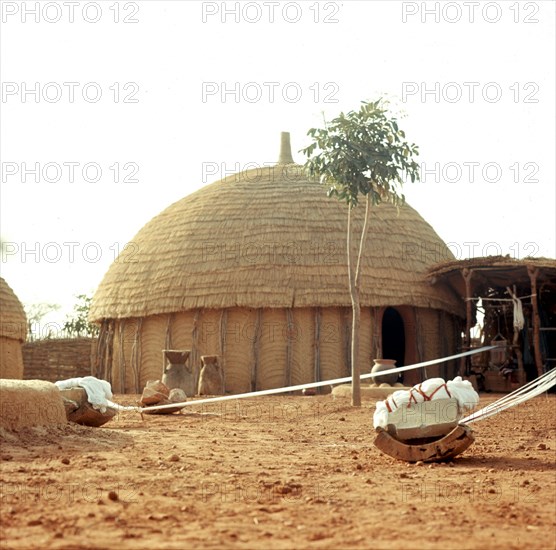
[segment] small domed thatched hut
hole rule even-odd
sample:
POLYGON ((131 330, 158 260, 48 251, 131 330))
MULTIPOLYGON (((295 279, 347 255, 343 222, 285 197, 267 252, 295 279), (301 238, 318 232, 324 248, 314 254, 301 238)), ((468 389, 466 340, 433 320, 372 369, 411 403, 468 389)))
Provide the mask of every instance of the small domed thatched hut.
POLYGON ((22 343, 26 340, 27 326, 27 322, 24 310, 19 300, 4 279, 0 277, 0 378, 23 379, 23 370, 22 343))
MULTIPOLYGON (((191 364, 199 371, 201 354, 218 354, 224 367, 226 392, 242 392, 347 376, 350 372, 351 307, 348 288, 346 254, 347 206, 327 197, 325 187, 306 178, 301 167, 292 163, 289 141, 276 166, 249 170, 224 178, 174 203, 144 226, 133 240, 133 245, 112 264, 93 298, 90 319, 101 324, 97 374, 111 381, 116 391, 139 392, 146 380, 162 376, 162 349, 191 349, 191 364)), ((433 229, 408 205, 398 209, 386 203, 372 210, 362 269, 360 360, 362 372, 370 372, 373 357, 396 358, 398 366, 455 353, 461 331, 462 303, 447 286, 430 286, 423 277, 428 267, 442 259, 453 258, 433 229)), ((360 231, 363 212, 356 208, 355 227, 360 231)), ((419 381, 421 373, 406 374, 405 382, 419 381)), ((450 365, 428 370, 445 374, 450 365)))

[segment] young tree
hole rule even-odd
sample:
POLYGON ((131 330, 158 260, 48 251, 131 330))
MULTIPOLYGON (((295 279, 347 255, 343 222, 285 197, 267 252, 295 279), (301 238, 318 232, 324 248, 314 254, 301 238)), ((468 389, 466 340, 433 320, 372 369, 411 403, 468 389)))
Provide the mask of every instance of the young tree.
POLYGON ((67 318, 63 328, 69 337, 79 337, 83 335, 91 337, 98 335, 99 329, 96 325, 89 323, 88 318, 92 297, 83 294, 75 296, 78 300, 74 307, 73 316, 67 318))
POLYGON ((58 304, 44 303, 37 303, 33 304, 26 304, 24 308, 27 319, 27 340, 32 341, 39 339, 48 339, 59 336, 52 333, 52 325, 56 323, 47 323, 43 326, 41 326, 43 318, 49 314, 57 311, 62 307, 58 304))
POLYGON ((383 202, 390 202, 398 206, 403 205, 405 198, 401 191, 404 176, 413 182, 419 179, 419 165, 412 159, 419 153, 416 144, 405 142, 405 134, 398 126, 397 119, 389 113, 383 101, 379 100, 375 102, 363 102, 359 110, 341 114, 321 129, 312 128, 307 133, 314 141, 301 152, 308 157, 305 167, 310 176, 319 178, 320 182, 328 186, 328 195, 346 202, 348 209, 347 232, 347 258, 350 296, 352 307, 351 365, 352 371, 352 406, 361 406, 360 383, 360 370, 358 360, 360 313, 360 290, 361 260, 365 246, 370 208, 383 202), (360 194, 365 197, 365 215, 355 263, 352 247, 352 209, 358 206, 360 194))

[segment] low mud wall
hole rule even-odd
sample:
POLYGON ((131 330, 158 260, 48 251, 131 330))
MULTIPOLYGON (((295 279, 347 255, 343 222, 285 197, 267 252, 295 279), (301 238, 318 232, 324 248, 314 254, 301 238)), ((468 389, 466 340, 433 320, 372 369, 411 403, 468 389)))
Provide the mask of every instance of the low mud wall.
POLYGON ((23 344, 23 362, 24 366, 23 379, 35 379, 53 382, 70 378, 91 375, 91 368, 95 361, 96 343, 96 338, 73 338, 69 339, 62 339, 42 340, 23 344))

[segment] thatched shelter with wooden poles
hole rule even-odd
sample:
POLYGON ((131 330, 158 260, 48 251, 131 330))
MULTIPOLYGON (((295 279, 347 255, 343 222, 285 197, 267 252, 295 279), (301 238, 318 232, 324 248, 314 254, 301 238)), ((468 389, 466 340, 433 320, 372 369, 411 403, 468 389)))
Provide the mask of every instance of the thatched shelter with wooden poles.
MULTIPOLYGON (((474 363, 484 371, 494 390, 511 389, 539 376, 556 365, 556 260, 547 258, 526 258, 521 260, 505 256, 493 256, 453 261, 445 261, 429 269, 428 277, 433 285, 449 285, 465 304, 466 312, 466 328, 464 334, 463 350, 473 348, 471 329, 475 325, 478 306, 484 312, 483 333, 477 345, 489 345, 493 342, 502 343, 501 349, 489 354, 481 354, 474 363), (499 368, 508 370, 507 383, 502 385, 496 383, 499 368)), ((460 371, 467 374, 473 367, 469 358, 462 360, 460 371)))
MULTIPOLYGON (((106 273, 93 298, 89 319, 100 324, 96 375, 110 381, 117 392, 139 392, 147 380, 162 376, 162 349, 189 349, 191 365, 198 372, 201 355, 218 355, 224 370, 226 391, 236 393, 337 378, 350 375, 351 306, 348 288, 346 252, 347 205, 327 197, 325 187, 308 179, 300 165, 294 165, 286 133, 278 165, 239 172, 211 184, 174 203, 145 225, 106 273)), ((456 353, 466 308, 448 285, 431 286, 425 278, 426 270, 440 259, 454 258, 431 226, 408 204, 398 209, 387 203, 372 209, 362 268, 360 359, 362 373, 369 372, 376 357, 396 359, 399 366, 456 353)), ((455 363, 429 368, 428 375, 454 373, 455 363)), ((426 373, 413 371, 406 373, 404 383, 417 383, 426 373)), ((355 208, 355 230, 362 228, 363 208, 355 208)))
POLYGON ((23 367, 22 344, 26 341, 27 327, 27 319, 22 305, 19 300, 5 280, 0 277, 0 378, 9 379, 22 379, 23 375, 23 367))

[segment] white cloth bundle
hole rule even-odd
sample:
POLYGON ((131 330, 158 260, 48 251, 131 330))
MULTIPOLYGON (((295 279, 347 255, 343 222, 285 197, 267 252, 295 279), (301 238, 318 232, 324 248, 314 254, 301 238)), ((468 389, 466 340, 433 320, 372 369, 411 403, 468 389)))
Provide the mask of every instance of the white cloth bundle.
POLYGON ((513 327, 519 330, 523 329, 525 322, 521 300, 513 295, 512 294, 512 299, 514 307, 513 316, 513 327))
POLYGON ((479 401, 479 396, 469 381, 464 380, 460 376, 446 382, 441 378, 432 378, 414 386, 409 390, 399 390, 390 395, 386 400, 377 402, 374 414, 373 423, 375 428, 380 427, 385 428, 388 424, 389 413, 404 405, 407 406, 413 403, 419 403, 425 401, 448 398, 452 397, 457 399, 460 410, 459 413, 470 411, 475 408, 479 401))
POLYGON ((113 405, 108 400, 112 398, 111 384, 107 381, 98 379, 92 376, 87 376, 85 377, 79 377, 55 382, 55 385, 60 389, 70 389, 76 387, 80 387, 86 390, 88 400, 94 409, 100 410, 101 413, 105 413, 108 407, 113 405))

